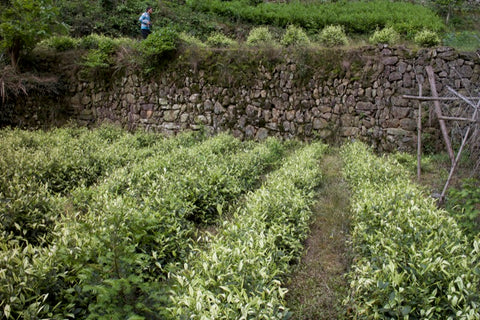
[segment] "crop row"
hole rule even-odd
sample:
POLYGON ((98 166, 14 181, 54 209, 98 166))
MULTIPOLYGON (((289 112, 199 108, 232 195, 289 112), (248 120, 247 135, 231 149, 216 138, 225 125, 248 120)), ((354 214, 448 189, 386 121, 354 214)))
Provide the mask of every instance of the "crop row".
POLYGON ((222 228, 216 235, 208 237, 208 245, 206 249, 194 250, 190 253, 191 257, 181 270, 171 274, 173 285, 173 293, 172 298, 174 306, 170 307, 166 318, 180 319, 284 319, 288 314, 283 298, 286 291, 281 282, 291 264, 297 259, 302 249, 302 244, 308 234, 314 191, 321 181, 321 174, 318 162, 326 149, 325 145, 317 143, 305 147, 288 158, 280 169, 268 175, 266 182, 258 189, 247 196, 244 204, 234 215, 230 221, 225 221, 222 228))
MULTIPOLYGON (((194 240, 196 226, 217 222, 222 213, 232 208, 241 195, 258 184, 264 172, 278 165, 289 146, 272 138, 262 143, 243 143, 229 135, 220 135, 198 143, 177 143, 175 138, 166 148, 158 147, 148 148, 142 151, 147 156, 127 162, 99 178, 95 184, 90 185, 80 184, 72 188, 69 193, 56 200, 61 209, 61 216, 52 228, 50 244, 41 246, 19 241, 15 234, 9 232, 1 243, 0 262, 0 309, 7 318, 63 318, 68 317, 121 319, 161 318, 168 295, 168 285, 165 278, 169 269, 186 258, 194 240)), ((181 141, 191 139, 177 138, 181 141)))
POLYGON ((376 28, 391 27, 403 34, 412 34, 423 29, 429 29, 435 31, 440 31, 444 29, 443 23, 439 17, 428 8, 417 4, 401 2, 393 2, 380 0, 372 1, 353 1, 337 3, 336 2, 314 3, 306 4, 299 1, 286 4, 281 4, 265 2, 254 6, 246 4, 245 1, 197 0, 190 0, 186 2, 195 9, 213 13, 246 21, 260 25, 271 25, 283 27, 293 24, 311 31, 318 31, 329 25, 342 25, 348 32, 357 33, 372 33, 376 28))
POLYGON ((65 128, 48 131, 29 131, 14 129, 5 129, 0 132, 1 143, 0 148, 0 216, 0 232, 4 234, 12 234, 23 241, 33 244, 48 244, 48 239, 55 220, 60 216, 63 208, 58 200, 79 186, 90 187, 103 177, 117 168, 128 166, 132 163, 143 160, 159 152, 168 153, 178 145, 188 146, 198 142, 201 136, 190 134, 186 134, 176 139, 164 139, 160 135, 141 133, 133 135, 114 127, 106 126, 93 131, 80 128, 65 128))
POLYGON ((350 272, 351 292, 347 302, 353 310, 357 319, 480 319, 480 299, 479 290, 480 272, 480 241, 469 242, 453 219, 445 212, 437 208, 434 200, 428 197, 420 187, 410 182, 408 174, 397 163, 376 156, 363 144, 356 142, 344 146, 342 150, 345 176, 352 188, 352 245, 354 256, 354 263, 350 272))

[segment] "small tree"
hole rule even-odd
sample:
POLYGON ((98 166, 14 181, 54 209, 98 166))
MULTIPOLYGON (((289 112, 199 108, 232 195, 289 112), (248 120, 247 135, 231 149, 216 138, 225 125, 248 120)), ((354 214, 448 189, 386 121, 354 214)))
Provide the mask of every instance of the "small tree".
POLYGON ((57 21, 58 11, 54 4, 54 0, 9 0, 6 5, 2 5, 0 16, 0 49, 5 51, 10 58, 11 64, 14 69, 17 69, 21 51, 24 50, 31 50, 35 44, 47 36, 53 33, 54 30, 59 28, 62 25, 57 21))
POLYGON ((464 0, 432 0, 433 4, 436 6, 439 13, 445 17, 445 22, 448 26, 451 17, 456 7, 460 9, 462 4, 464 3, 464 0))

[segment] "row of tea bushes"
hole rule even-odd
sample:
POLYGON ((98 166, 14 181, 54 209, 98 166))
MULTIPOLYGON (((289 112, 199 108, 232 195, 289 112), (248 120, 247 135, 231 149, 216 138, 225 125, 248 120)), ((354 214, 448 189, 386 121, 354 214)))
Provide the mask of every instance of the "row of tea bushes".
POLYGON ((179 145, 192 145, 200 140, 201 135, 185 134, 175 139, 166 139, 159 135, 143 133, 132 134, 112 126, 106 126, 93 130, 82 128, 64 128, 47 131, 28 131, 17 129, 4 129, 0 131, 0 155, 0 232, 5 235, 11 233, 23 241, 37 245, 46 244, 55 220, 59 217, 63 209, 60 199, 79 186, 89 187, 117 168, 127 166, 137 161, 141 161, 159 152, 167 153, 179 145))
POLYGON ((4 240, 0 254, 0 309, 7 318, 60 318, 71 317, 97 319, 101 318, 120 319, 162 318, 163 306, 168 296, 168 284, 164 281, 169 264, 182 261, 190 249, 195 231, 195 222, 206 223, 218 220, 221 210, 230 208, 240 195, 258 184, 265 171, 279 164, 290 147, 274 138, 261 143, 243 142, 228 135, 219 135, 199 143, 191 144, 176 144, 170 148, 153 148, 148 157, 141 158, 111 172, 93 186, 81 186, 71 190, 69 195, 61 199, 63 210, 62 219, 55 226, 50 247, 35 247, 30 244, 22 245, 12 236, 4 240))
POLYGON ((353 228, 351 241, 354 256, 353 265, 350 273, 351 285, 351 294, 346 301, 352 309, 356 319, 480 319, 480 298, 479 294, 480 268, 480 241, 469 243, 453 219, 445 212, 437 208, 434 200, 427 197, 420 187, 410 182, 408 174, 398 164, 376 156, 363 144, 356 142, 344 146, 342 150, 345 177, 352 188, 352 222, 353 228))
POLYGON ((257 190, 247 195, 244 205, 234 215, 230 221, 225 221, 220 231, 214 236, 207 236, 207 248, 193 251, 191 257, 179 272, 170 275, 174 283, 172 301, 174 306, 169 308, 171 319, 282 319, 288 315, 283 298, 286 291, 282 285, 281 280, 293 262, 297 260, 308 232, 311 213, 310 208, 313 202, 315 188, 321 183, 321 174, 318 161, 326 149, 325 145, 317 143, 302 148, 288 158, 280 169, 268 175, 266 182, 257 190))

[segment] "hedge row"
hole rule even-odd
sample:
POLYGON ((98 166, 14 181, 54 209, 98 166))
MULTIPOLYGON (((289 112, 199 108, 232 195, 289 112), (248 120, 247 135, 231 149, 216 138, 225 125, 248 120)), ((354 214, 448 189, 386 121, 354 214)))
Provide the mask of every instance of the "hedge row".
POLYGON ((296 1, 286 4, 281 4, 266 2, 253 6, 248 4, 241 0, 232 1, 212 0, 188 0, 187 3, 194 9, 243 20, 258 25, 271 25, 283 27, 293 24, 312 31, 318 31, 329 25, 341 25, 350 33, 371 33, 378 28, 391 27, 403 34, 410 35, 424 29, 435 31, 442 31, 445 27, 440 17, 424 6, 405 2, 395 2, 382 0, 366 1, 358 1, 315 3, 306 4, 296 1))
POLYGON ((175 140, 170 140, 154 134, 138 133, 133 135, 113 126, 105 126, 94 131, 83 128, 65 128, 48 131, 28 131, 16 129, 5 129, 0 131, 0 138, 3 142, 0 146, 0 209, 0 232, 4 234, 12 233, 27 242, 34 244, 46 244, 55 220, 59 217, 62 211, 61 198, 80 186, 90 187, 117 168, 127 166, 134 162, 147 158, 161 150, 166 153, 178 144, 191 145, 199 141, 200 137, 193 134, 186 134, 175 140))
POLYGON ((71 190, 70 194, 59 200, 63 211, 60 221, 56 223, 52 232, 52 245, 42 247, 20 243, 12 233, 2 240, 0 256, 0 309, 7 318, 56 318, 75 317, 95 319, 124 319, 161 318, 168 295, 168 285, 165 278, 172 263, 183 261, 190 249, 195 233, 195 223, 205 224, 217 221, 220 215, 234 205, 240 195, 258 184, 264 172, 277 165, 288 148, 278 140, 269 139, 263 143, 243 143, 229 135, 220 135, 195 145, 176 144, 170 149, 152 149, 149 156, 112 171, 94 186, 80 186, 71 190))
POLYGON ((444 211, 437 209, 434 200, 427 197, 420 187, 410 182, 408 175, 398 164, 376 156, 363 144, 357 142, 343 146, 342 153, 344 161, 344 174, 353 191, 352 204, 352 246, 354 254, 354 262, 350 273, 351 293, 347 302, 353 310, 356 319, 480 319, 480 300, 479 290, 480 272, 480 241, 469 243, 453 219, 444 211))
POLYGON ((223 228, 217 235, 208 237, 206 250, 196 250, 191 253, 191 257, 181 271, 171 275, 174 282, 172 299, 174 305, 170 309, 170 319, 283 319, 288 315, 283 299, 286 290, 282 286, 281 279, 289 269, 291 263, 298 258, 309 229, 309 223, 314 195, 314 190, 322 180, 318 161, 326 149, 325 145, 317 143, 304 147, 289 158, 279 170, 270 174, 262 187, 247 196, 244 206, 236 212, 231 221, 225 221, 223 228))

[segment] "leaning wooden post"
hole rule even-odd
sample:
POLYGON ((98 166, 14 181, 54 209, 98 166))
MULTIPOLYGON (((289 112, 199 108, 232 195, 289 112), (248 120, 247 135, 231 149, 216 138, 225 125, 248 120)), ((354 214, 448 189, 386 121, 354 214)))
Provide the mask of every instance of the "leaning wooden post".
MULTIPOLYGON (((448 133, 445 122, 442 118, 442 113, 439 101, 434 99, 434 110, 439 121, 440 126, 445 144, 446 144, 447 151, 453 165, 455 161, 455 156, 453 151, 448 133)), ((432 95, 435 99, 438 99, 438 94, 436 88, 435 79, 432 66, 426 66, 426 71, 428 76, 431 89, 432 95)))

